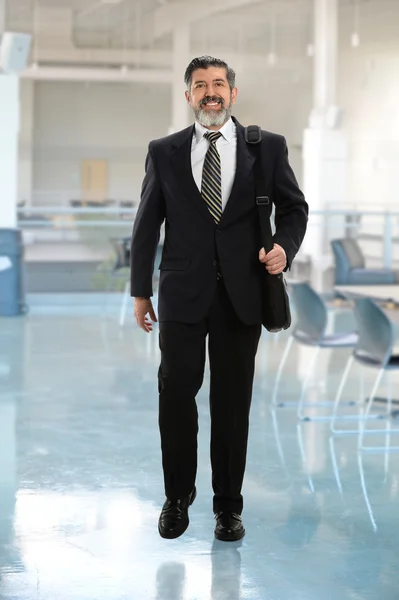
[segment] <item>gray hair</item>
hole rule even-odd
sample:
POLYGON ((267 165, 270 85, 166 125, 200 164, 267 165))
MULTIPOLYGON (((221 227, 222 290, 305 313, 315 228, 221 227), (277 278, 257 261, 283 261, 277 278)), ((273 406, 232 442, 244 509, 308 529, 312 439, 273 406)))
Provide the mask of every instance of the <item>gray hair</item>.
POLYGON ((184 80, 188 90, 191 90, 192 76, 194 71, 198 69, 207 69, 210 67, 225 68, 226 72, 227 80, 232 91, 235 86, 235 79, 236 75, 234 70, 224 61, 220 59, 215 58, 211 56, 201 56, 203 57, 194 58, 190 63, 187 68, 185 73, 184 80))

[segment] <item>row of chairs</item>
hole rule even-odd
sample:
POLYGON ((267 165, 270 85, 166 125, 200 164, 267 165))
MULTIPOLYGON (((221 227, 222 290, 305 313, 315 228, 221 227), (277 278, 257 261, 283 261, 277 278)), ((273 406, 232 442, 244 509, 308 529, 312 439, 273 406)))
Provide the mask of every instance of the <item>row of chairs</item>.
MULTIPOLYGON (((121 303, 119 317, 119 322, 120 326, 124 325, 126 318, 127 310, 130 299, 130 280, 129 276, 130 264, 130 257, 131 235, 119 238, 111 238, 110 242, 114 250, 114 261, 111 268, 107 291, 109 293, 113 280, 123 278, 124 282, 124 288, 121 303)), ((154 286, 157 286, 158 280, 158 271, 161 259, 162 248, 158 246, 154 266, 154 276, 153 278, 154 286)))
MULTIPOLYGON (((366 268, 364 256, 357 241, 352 238, 332 240, 331 244, 335 261, 335 284, 366 284, 375 285, 396 283, 398 274, 391 270, 366 268)), ((111 276, 108 284, 124 269, 130 269, 130 248, 131 236, 112 238, 110 242, 115 252, 115 260, 111 270, 111 276)), ((126 280, 120 310, 119 324, 124 325, 129 298, 129 284, 126 280)), ((329 344, 333 343, 337 346, 345 346, 352 345, 353 337, 344 336, 335 336, 334 340, 329 339, 324 342, 329 344)), ((319 328, 323 326, 324 312, 320 306, 314 327, 319 328)), ((160 252, 158 252, 155 266, 159 266, 160 252)))
MULTIPOLYGON (((124 271, 130 268, 130 249, 131 237, 129 236, 118 238, 111 238, 110 241, 115 253, 114 258, 114 262, 112 266, 108 283, 107 292, 109 292, 113 281, 120 276, 121 271, 124 271)), ((129 278, 125 273, 124 278, 124 289, 120 309, 119 322, 120 326, 123 326, 125 322, 129 298, 129 278)))
MULTIPOLYGON (((388 392, 386 414, 373 414, 372 409, 380 383, 385 372, 399 369, 399 355, 394 353, 395 337, 394 326, 381 307, 371 299, 361 298, 354 300, 354 314, 357 327, 356 331, 344 331, 332 334, 328 333, 328 310, 323 298, 306 282, 290 283, 291 294, 296 313, 296 322, 288 339, 276 376, 272 400, 272 404, 276 407, 286 406, 291 403, 279 402, 278 395, 281 378, 294 341, 302 345, 314 348, 314 353, 302 385, 299 400, 296 404, 299 421, 329 421, 332 434, 359 434, 359 447, 363 450, 386 450, 386 447, 364 446, 364 435, 371 433, 381 433, 381 429, 366 428, 366 423, 373 420, 388 419, 392 413, 392 402, 391 385, 388 392), (310 403, 311 408, 333 407, 330 415, 306 415, 306 396, 317 362, 320 351, 326 349, 352 348, 352 352, 346 365, 333 401, 310 403), (352 368, 356 361, 363 367, 377 369, 377 374, 368 400, 342 402, 342 396, 352 368), (336 424, 342 420, 357 422, 359 429, 340 429, 336 424), (343 405, 359 408, 356 414, 343 414, 340 409, 343 405)), ((115 251, 116 258, 111 274, 116 275, 120 269, 128 267, 130 260, 130 237, 111 240, 115 251)), ((124 324, 129 295, 128 281, 125 286, 120 313, 120 325, 124 324)), ((333 243, 334 253, 342 253, 342 241, 336 239, 333 243)), ((350 240, 345 250, 356 252, 356 248, 350 240)), ((399 432, 399 429, 390 429, 390 432, 399 432)), ((399 447, 391 447, 390 450, 399 450, 399 447)), ((161 257, 157 256, 157 264, 161 257)))
MULTIPOLYGON (((381 433, 381 429, 366 427, 366 422, 390 418, 392 411, 392 397, 390 385, 387 400, 387 414, 373 414, 372 409, 383 375, 388 371, 399 370, 399 355, 394 354, 395 336, 394 325, 379 305, 369 298, 359 298, 354 300, 354 313, 356 324, 356 331, 347 331, 331 334, 327 333, 328 317, 327 307, 322 297, 306 282, 290 283, 290 294, 295 308, 296 322, 288 339, 276 376, 272 400, 274 407, 284 407, 291 403, 280 402, 278 396, 280 382, 293 342, 314 348, 315 352, 303 382, 299 399, 296 403, 298 418, 302 421, 329 421, 332 434, 359 434, 358 442, 360 450, 371 451, 386 450, 386 447, 365 445, 364 436, 371 433, 381 433), (333 349, 342 348, 352 348, 352 352, 346 365, 333 401, 306 404, 306 396, 314 371, 319 352, 327 348, 333 349), (358 363, 364 368, 373 368, 377 373, 368 400, 355 401, 351 400, 345 405, 359 408, 357 413, 345 414, 341 409, 344 404, 342 400, 344 389, 354 363, 358 363), (331 406, 330 415, 306 415, 306 406, 317 408, 331 406), (358 429, 341 429, 336 424, 345 420, 358 423, 358 429)), ((399 429, 391 429, 389 433, 399 433, 399 429)), ((399 446, 389 449, 399 451, 399 446)))
POLYGON ((399 279, 398 273, 392 269, 376 268, 367 267, 364 255, 356 239, 348 237, 341 239, 335 239, 331 241, 331 247, 333 252, 335 265, 335 285, 388 285, 397 283, 399 279))

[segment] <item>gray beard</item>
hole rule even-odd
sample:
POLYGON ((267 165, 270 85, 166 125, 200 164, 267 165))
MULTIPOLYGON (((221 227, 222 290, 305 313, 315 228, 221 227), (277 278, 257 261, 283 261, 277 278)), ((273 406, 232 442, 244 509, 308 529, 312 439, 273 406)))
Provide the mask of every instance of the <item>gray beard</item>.
POLYGON ((202 126, 207 127, 221 127, 230 119, 232 112, 232 106, 231 104, 227 107, 223 107, 217 110, 205 110, 201 107, 195 110, 194 111, 196 119, 202 126))

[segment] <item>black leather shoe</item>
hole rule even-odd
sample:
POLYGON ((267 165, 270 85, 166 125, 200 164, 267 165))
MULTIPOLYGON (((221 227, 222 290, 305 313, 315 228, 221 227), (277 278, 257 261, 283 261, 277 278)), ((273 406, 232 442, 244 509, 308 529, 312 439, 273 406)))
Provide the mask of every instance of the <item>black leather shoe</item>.
POLYGON ((159 519, 158 528, 160 536, 167 539, 174 539, 180 537, 186 530, 189 524, 188 510, 189 506, 193 503, 196 497, 196 488, 194 487, 190 495, 184 498, 173 501, 168 499, 164 503, 159 519))
POLYGON ((215 515, 216 522, 215 535, 216 539, 223 541, 237 541, 243 538, 245 534, 245 531, 240 514, 229 512, 220 512, 215 515))

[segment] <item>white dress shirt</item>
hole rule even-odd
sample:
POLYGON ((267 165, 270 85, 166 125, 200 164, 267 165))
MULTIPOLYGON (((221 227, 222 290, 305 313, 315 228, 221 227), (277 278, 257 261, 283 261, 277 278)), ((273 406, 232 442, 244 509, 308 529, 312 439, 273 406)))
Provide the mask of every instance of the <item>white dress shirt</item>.
MULTIPOLYGON (((221 162, 222 194, 222 209, 224 210, 228 201, 233 186, 236 170, 236 165, 237 159, 236 155, 237 145, 237 138, 236 127, 231 117, 219 131, 223 135, 216 141, 216 146, 220 156, 221 162)), ((191 155, 191 159, 192 171, 195 182, 201 193, 202 174, 205 157, 210 142, 203 135, 210 131, 197 122, 195 124, 195 131, 192 142, 191 155)))

